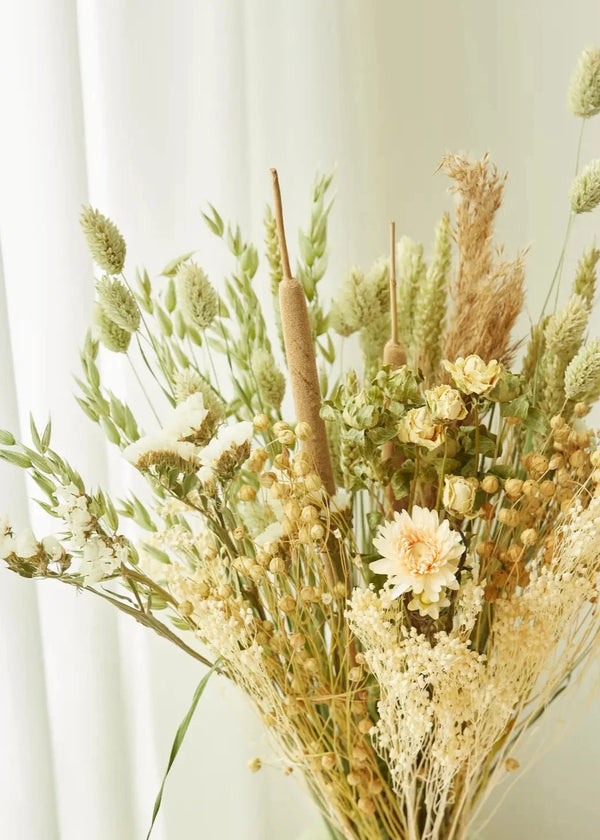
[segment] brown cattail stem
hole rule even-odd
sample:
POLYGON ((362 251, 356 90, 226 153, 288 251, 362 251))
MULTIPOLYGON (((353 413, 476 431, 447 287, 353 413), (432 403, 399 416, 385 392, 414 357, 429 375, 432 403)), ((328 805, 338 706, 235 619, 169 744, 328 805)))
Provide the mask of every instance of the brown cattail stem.
POLYGON ((320 415, 321 396, 316 363, 304 289, 299 281, 292 277, 285 235, 280 189, 276 170, 272 169, 276 221, 282 264, 283 278, 279 286, 279 297, 284 344, 298 422, 308 422, 313 434, 303 445, 311 458, 327 492, 332 496, 336 491, 325 424, 320 415))
POLYGON ((384 365, 390 365, 395 368, 406 364, 406 353, 399 341, 398 334, 397 289, 396 266, 396 248, 395 221, 390 222, 390 305, 391 327, 391 336, 384 348, 383 357, 383 361, 384 365))
MULTIPOLYGON (((393 369, 406 364, 406 353, 398 338, 397 286, 396 269, 396 245, 395 222, 391 221, 390 226, 390 300, 391 334, 390 338, 384 347, 383 358, 384 365, 390 365, 393 369)), ((403 506, 396 501, 391 485, 386 490, 386 511, 391 519, 395 510, 403 506)), ((394 441, 389 441, 384 444, 382 455, 384 461, 394 458, 394 441)))

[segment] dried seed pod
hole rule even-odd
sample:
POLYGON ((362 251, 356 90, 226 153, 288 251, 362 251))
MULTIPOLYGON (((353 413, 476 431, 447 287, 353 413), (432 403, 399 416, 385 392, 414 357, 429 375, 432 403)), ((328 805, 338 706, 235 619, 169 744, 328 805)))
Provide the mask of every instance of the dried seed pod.
POLYGON ((481 484, 481 488, 486 494, 491 495, 497 492, 499 488, 499 482, 496 476, 488 475, 482 480, 481 484))

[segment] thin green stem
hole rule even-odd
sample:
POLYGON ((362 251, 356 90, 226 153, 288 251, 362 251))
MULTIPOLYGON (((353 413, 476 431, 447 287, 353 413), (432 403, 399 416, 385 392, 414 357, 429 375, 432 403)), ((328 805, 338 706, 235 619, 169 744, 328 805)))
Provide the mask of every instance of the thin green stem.
POLYGON ((131 368, 139 386, 154 416, 156 420, 160 425, 161 421, 154 407, 138 372, 128 352, 126 355, 131 368))

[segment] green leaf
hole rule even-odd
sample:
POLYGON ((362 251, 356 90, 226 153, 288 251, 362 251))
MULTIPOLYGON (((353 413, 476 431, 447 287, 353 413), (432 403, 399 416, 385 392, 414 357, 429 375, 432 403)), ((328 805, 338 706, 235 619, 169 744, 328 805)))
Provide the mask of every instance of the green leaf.
POLYGON ((198 685, 194 694, 191 705, 180 725, 175 736, 166 770, 158 793, 155 801, 151 824, 145 840, 149 840, 157 817, 161 806, 165 784, 169 773, 180 749, 199 701, 212 675, 218 667, 221 661, 219 658, 205 675, 198 685))
POLYGON ((549 427, 548 421, 546 417, 538 408, 530 407, 526 420, 524 422, 525 426, 530 430, 542 436, 546 435, 548 433, 549 427))
POLYGON ((175 309, 176 305, 176 296, 175 285, 172 278, 169 278, 169 280, 165 294, 164 299, 165 306, 168 312, 172 314, 175 309))
POLYGON ((53 499, 56 489, 54 482, 53 482, 45 476, 35 470, 33 473, 33 477, 35 481, 42 490, 52 499, 53 499))
POLYGON ((180 264, 184 262, 190 258, 196 251, 191 251, 179 256, 174 258, 168 262, 161 272, 161 275, 165 277, 171 277, 175 275, 180 264))
POLYGON ((35 448, 39 451, 41 448, 41 440, 36 426, 32 415, 30 413, 30 428, 31 438, 34 444, 35 448))
POLYGON ((367 438, 377 445, 380 445, 393 439, 397 434, 397 428, 390 428, 376 427, 367 431, 367 438))
POLYGON ((396 499, 402 499, 409 495, 410 491, 411 475, 405 473, 401 471, 396 471, 392 477, 391 484, 394 495, 396 499))
POLYGON ((142 546, 144 551, 158 561, 166 565, 171 565, 171 561, 167 553, 163 551, 158 548, 147 543, 143 543, 142 546))
POLYGON ((9 446, 15 446, 16 441, 13 435, 9 431, 5 430, 0 430, 0 445, 9 446))
POLYGON ((216 210, 210 203, 209 206, 212 214, 212 218, 206 213, 202 212, 202 217, 209 228, 217 237, 222 237, 224 230, 224 222, 216 210))
POLYGON ((86 415, 94 422, 99 422, 99 416, 97 412, 90 406, 86 400, 80 397, 76 397, 76 400, 86 415))
POLYGON ((31 460, 25 455, 21 453, 4 450, 0 450, 0 458, 16 466, 26 469, 31 468, 31 460))
POLYGON ((497 464, 489 469, 489 473, 497 477, 502 479, 506 479, 512 476, 513 472, 511 468, 507 465, 497 464))
POLYGON ((104 516, 109 526, 113 531, 117 530, 119 522, 117 513, 114 505, 111 499, 107 495, 105 498, 105 512, 104 516))
POLYGON ((529 402, 526 396, 523 395, 506 403, 503 403, 501 407, 501 415, 504 417, 517 417, 523 421, 527 418, 530 407, 529 402))
POLYGON ((161 331, 165 336, 170 337, 173 332, 173 326, 171 320, 168 315, 161 307, 157 305, 155 310, 155 314, 161 331))
POLYGON ((113 423, 106 417, 102 417, 100 420, 100 424, 108 441, 115 444, 120 444, 120 435, 117 429, 113 423))
POLYGON ((383 523, 384 519, 383 514, 379 511, 370 511, 366 516, 370 531, 375 532, 379 526, 383 523))
POLYGON ((41 446, 42 444, 42 452, 46 452, 50 443, 51 439, 51 420, 49 419, 42 435, 41 446))

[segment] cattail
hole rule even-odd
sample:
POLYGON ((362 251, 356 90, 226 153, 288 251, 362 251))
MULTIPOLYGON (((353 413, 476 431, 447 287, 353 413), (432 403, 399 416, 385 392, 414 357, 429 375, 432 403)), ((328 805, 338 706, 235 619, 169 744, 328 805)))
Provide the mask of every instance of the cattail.
POLYGON ((114 223, 98 211, 89 206, 84 206, 80 216, 80 223, 90 251, 93 258, 99 267, 110 274, 119 274, 123 268, 126 252, 126 246, 123 237, 114 223))
POLYGON ((278 411, 281 405, 284 396, 286 383, 284 375, 277 369, 273 356, 270 351, 265 348, 258 348, 253 351, 251 359, 252 370, 260 397, 264 404, 278 411))
POLYGON ((140 322, 140 311, 133 295, 121 280, 114 278, 105 275, 96 285, 99 304, 107 318, 115 324, 128 332, 132 333, 138 330, 140 322))
POLYGON ((600 112, 600 50, 596 48, 589 48, 581 53, 578 63, 570 82, 568 93, 568 108, 576 117, 588 118, 600 112))
POLYGON ((276 207, 276 215, 284 277, 279 286, 279 296, 286 353, 298 423, 307 422, 313 430, 313 436, 302 445, 314 460, 316 468, 328 493, 334 495, 335 487, 325 426, 320 414, 321 404, 321 396, 305 295, 301 284, 291 276, 286 245, 278 180, 276 171, 272 169, 276 207))
POLYGON ((209 326, 214 320, 218 312, 219 303, 217 294, 204 271, 193 262, 182 264, 179 268, 175 279, 177 288, 177 296, 181 310, 186 320, 193 325, 203 329, 209 326))
POLYGON ((584 402, 590 404, 596 401, 600 395, 600 339, 594 339, 583 346, 569 364, 565 372, 564 385, 565 395, 567 399, 573 402, 584 402))
POLYGON ((596 266, 600 257, 600 250, 592 246, 585 251, 578 264, 573 287, 573 293, 581 296, 590 305, 592 304, 595 292, 597 279, 596 272, 596 266))
POLYGON ((600 202, 600 160, 593 160, 573 180, 569 195, 571 206, 573 213, 578 214, 592 211, 600 202))
POLYGON ((100 340, 108 350, 118 353, 126 353, 130 344, 131 334, 129 331, 123 329, 108 318, 101 306, 97 304, 94 310, 94 323, 100 340))

